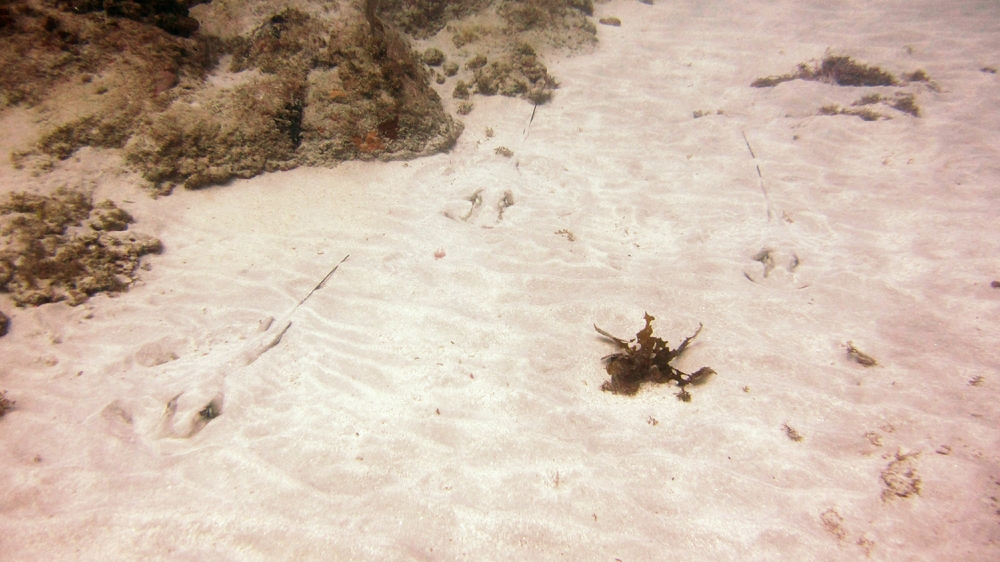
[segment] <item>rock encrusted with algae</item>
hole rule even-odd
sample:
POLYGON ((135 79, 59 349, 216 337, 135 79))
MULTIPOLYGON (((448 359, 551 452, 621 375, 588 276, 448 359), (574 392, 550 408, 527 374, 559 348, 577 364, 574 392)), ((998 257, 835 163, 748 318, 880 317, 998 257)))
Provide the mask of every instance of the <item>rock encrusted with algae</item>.
POLYGON ((301 165, 327 165, 350 159, 407 159, 449 150, 463 129, 442 107, 439 96, 430 86, 430 75, 419 56, 401 35, 387 27, 374 34, 362 20, 337 28, 290 8, 272 17, 250 33, 232 40, 229 47, 234 56, 229 70, 250 77, 231 88, 204 91, 191 97, 197 103, 176 103, 162 113, 149 117, 126 147, 126 160, 162 189, 168 190, 174 185, 197 188, 301 165))
POLYGON ((47 4, 29 5, 23 0, 11 0, 0 9, 0 35, 8 48, 0 50, 0 108, 16 105, 46 113, 48 125, 36 142, 11 154, 16 165, 46 169, 72 156, 81 146, 124 150, 125 162, 164 194, 177 185, 198 188, 302 165, 331 165, 349 159, 409 159, 450 149, 463 129, 444 109, 430 82, 432 75, 404 37, 387 25, 374 32, 361 16, 348 13, 333 21, 288 8, 272 15, 251 31, 223 38, 192 31, 189 37, 173 35, 142 18, 106 17, 114 14, 65 12, 47 4), (63 111, 67 95, 74 100, 72 111, 63 111), (224 55, 232 55, 228 68, 218 67, 224 55))
POLYGON ((162 245, 158 239, 128 231, 128 225, 134 221, 129 214, 107 199, 94 205, 90 196, 81 192, 62 189, 49 197, 22 192, 11 194, 0 200, 0 292, 7 292, 18 306, 37 305, 65 300, 74 305, 84 302, 90 296, 100 292, 118 292, 126 290, 136 279, 141 256, 161 251, 162 245))

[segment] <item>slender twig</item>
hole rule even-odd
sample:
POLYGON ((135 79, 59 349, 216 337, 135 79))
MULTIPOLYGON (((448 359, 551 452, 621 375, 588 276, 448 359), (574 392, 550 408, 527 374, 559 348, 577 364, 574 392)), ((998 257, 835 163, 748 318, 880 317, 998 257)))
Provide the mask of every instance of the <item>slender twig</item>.
POLYGON ((321 288, 339 267, 345 261, 350 257, 348 255, 335 265, 329 272, 308 294, 300 301, 296 307, 300 306, 314 293, 321 288))

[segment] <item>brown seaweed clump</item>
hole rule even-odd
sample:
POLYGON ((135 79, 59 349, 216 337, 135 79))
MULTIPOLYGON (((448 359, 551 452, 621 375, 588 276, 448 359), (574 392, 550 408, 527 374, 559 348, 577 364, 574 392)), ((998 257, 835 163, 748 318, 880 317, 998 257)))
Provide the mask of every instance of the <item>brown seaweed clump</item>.
POLYGON ((142 255, 159 252, 162 247, 159 239, 126 231, 133 217, 109 200, 94 205, 90 197, 78 191, 60 190, 50 197, 22 192, 10 194, 0 202, 0 292, 7 292, 18 307, 66 300, 76 306, 95 293, 124 291, 136 278, 142 255))
MULTIPOLYGON (((804 63, 800 64, 797 71, 789 74, 760 78, 751 83, 751 87, 772 87, 784 82, 795 80, 817 81, 840 86, 861 87, 900 86, 906 83, 922 82, 929 88, 936 91, 937 87, 923 69, 903 74, 901 80, 877 67, 861 64, 846 56, 827 56, 820 63, 811 65, 804 63)), ((866 94, 852 104, 853 108, 842 108, 834 104, 823 106, 817 111, 821 115, 849 115, 856 116, 866 121, 874 121, 892 118, 874 110, 871 106, 880 104, 915 117, 920 117, 920 109, 915 100, 915 96, 911 93, 896 91, 894 98, 888 98, 879 93, 866 94)))
POLYGON ((805 63, 799 64, 797 71, 789 74, 760 78, 751 83, 751 87, 771 87, 781 83, 798 79, 813 81, 819 81, 842 86, 893 86, 898 84, 897 78, 877 67, 868 66, 857 62, 847 56, 827 56, 819 64, 809 65, 805 63))
POLYGON ((685 373, 669 364, 684 352, 688 345, 701 332, 701 327, 691 336, 687 338, 675 349, 670 349, 667 341, 654 337, 651 323, 655 318, 646 312, 645 316, 646 326, 636 334, 636 338, 628 341, 618 338, 595 326, 598 333, 614 341, 621 351, 603 358, 607 363, 606 370, 612 379, 602 384, 601 390, 618 394, 635 395, 643 382, 661 384, 675 381, 680 389, 676 396, 683 401, 690 401, 691 396, 685 387, 691 384, 700 384, 716 372, 712 368, 704 367, 691 374, 685 373))

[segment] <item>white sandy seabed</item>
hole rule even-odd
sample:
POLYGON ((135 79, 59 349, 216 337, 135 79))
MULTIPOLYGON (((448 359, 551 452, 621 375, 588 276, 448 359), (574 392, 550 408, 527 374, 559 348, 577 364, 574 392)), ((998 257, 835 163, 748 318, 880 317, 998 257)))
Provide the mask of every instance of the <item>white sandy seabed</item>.
POLYGON ((8 311, 15 327, 0 343, 0 382, 17 405, 0 423, 0 558, 7 560, 1000 560, 1000 342, 1000 256, 1000 76, 981 69, 1000 65, 1000 7, 994 2, 687 1, 599 4, 596 16, 620 16, 621 28, 600 26, 597 52, 548 62, 562 84, 553 102, 536 110, 521 100, 479 98, 452 153, 404 163, 348 163, 332 169, 302 169, 152 201, 134 181, 84 165, 106 157, 82 150, 78 173, 97 173, 98 196, 112 194, 166 247, 138 286, 118 298, 97 297, 79 308, 61 304, 8 311), (674 387, 649 386, 633 398, 602 392, 602 357, 615 350, 592 326, 631 338, 649 311, 658 335, 675 344, 705 325, 678 365, 688 371, 710 365, 718 374, 681 403, 674 387), (755 78, 793 71, 798 63, 821 58, 828 49, 898 74, 924 69, 934 83, 859 90, 800 80, 762 89, 748 87, 755 78), (816 115, 824 104, 847 106, 864 93, 913 92, 921 118, 889 110, 891 121, 816 115), (210 400, 221 414, 195 433, 192 422, 210 400), (848 341, 879 363, 866 369, 847 354, 848 341), (252 360, 287 319, 292 322, 279 343, 252 360), (349 255, 321 289, 294 308, 332 267, 349 255))

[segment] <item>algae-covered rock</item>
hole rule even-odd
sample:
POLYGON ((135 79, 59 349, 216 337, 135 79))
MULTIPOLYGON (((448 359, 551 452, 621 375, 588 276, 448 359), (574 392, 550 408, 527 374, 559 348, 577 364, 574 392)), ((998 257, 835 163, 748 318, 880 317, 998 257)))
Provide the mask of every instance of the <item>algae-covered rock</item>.
POLYGON ((330 30, 328 25, 303 12, 293 9, 287 9, 273 15, 248 34, 236 37, 230 41, 229 48, 233 55, 230 69, 236 72, 252 69, 257 69, 266 74, 276 74, 283 71, 291 71, 303 73, 316 66, 317 61, 327 46, 330 30))
POLYGON ((103 12, 109 17, 125 18, 155 26, 173 35, 188 37, 199 28, 199 22, 189 16, 188 2, 176 0, 63 0, 59 4, 64 10, 79 14, 94 12, 103 12))
POLYGON ((178 184, 192 189, 302 165, 328 165, 342 160, 411 158, 449 149, 463 128, 444 111, 437 93, 429 86, 431 75, 422 63, 422 59, 399 34, 386 27, 376 34, 362 20, 338 29, 291 8, 273 16, 246 36, 230 42, 234 55, 230 69, 247 78, 236 86, 202 93, 195 104, 180 100, 161 113, 150 117, 126 147, 126 161, 164 191, 178 184))
POLYGON ((581 29, 585 28, 586 17, 593 14, 593 0, 509 0, 500 5, 498 11, 511 27, 518 31, 558 28, 567 29, 577 28, 581 29))
POLYGON ((488 58, 482 54, 478 54, 467 61, 465 66, 467 70, 474 70, 479 69, 483 67, 488 63, 488 58))
POLYGON ((264 17, 255 28, 247 24, 263 3, 250 8, 209 4, 197 8, 207 21, 199 27, 187 10, 199 2, 174 0, 150 3, 143 0, 5 0, 0 7, 0 68, 0 109, 7 105, 38 106, 46 127, 11 156, 18 167, 34 162, 39 170, 50 169, 83 146, 124 150, 124 162, 164 193, 178 185, 194 189, 303 165, 329 165, 349 159, 408 159, 450 149, 464 127, 446 112, 430 80, 443 84, 458 73, 467 87, 456 90, 461 97, 473 94, 521 96, 535 103, 547 102, 556 83, 525 40, 544 47, 573 48, 594 41, 590 0, 511 0, 497 4, 484 0, 373 0, 330 7, 307 1, 264 17), (458 63, 470 55, 432 48, 422 54, 413 51, 404 33, 423 39, 441 31, 483 50, 462 72, 458 63), (225 55, 232 55, 226 68, 217 67, 225 55), (427 65, 440 66, 440 72, 428 70, 427 65))
POLYGON ((95 293, 124 291, 136 278, 141 256, 161 251, 162 246, 157 238, 126 231, 133 218, 109 201, 100 202, 95 210, 90 197, 78 191, 59 190, 52 197, 20 192, 10 194, 0 202, 0 292, 7 292, 18 306, 35 305, 66 300, 78 305, 95 293))
POLYGON ((449 22, 478 12, 490 4, 490 0, 380 0, 379 9, 385 20, 409 35, 419 39, 430 37, 445 27, 449 22))
MULTIPOLYGON (((0 108, 17 105, 29 110, 36 108, 48 125, 40 130, 37 143, 17 150, 12 156, 18 166, 34 159, 44 168, 54 161, 68 159, 79 147, 121 148, 134 133, 142 116, 164 110, 183 90, 202 82, 218 56, 216 42, 209 38, 185 38, 173 35, 154 25, 125 17, 107 17, 103 14, 60 11, 53 3, 12 0, 0 6, 0 43, 0 108)), ((67 10, 70 5, 58 4, 67 10)))
POLYGON ((435 67, 443 64, 445 60, 445 54, 440 49, 432 47, 425 50, 423 54, 423 62, 429 66, 435 67))
POLYGON ((88 223, 93 230, 100 231, 123 231, 128 229, 129 225, 134 222, 134 218, 126 211, 117 207, 111 200, 103 200, 95 205, 90 214, 88 223))
POLYGON ((269 16, 256 28, 223 41, 191 30, 189 39, 168 33, 157 10, 188 16, 169 0, 154 8, 135 2, 96 3, 92 0, 70 0, 79 13, 30 6, 23 0, 14 0, 3 5, 0 21, 5 48, 0 50, 0 105, 47 103, 52 91, 74 91, 72 109, 52 99, 46 121, 50 123, 33 146, 11 154, 18 167, 34 161, 40 169, 51 168, 53 162, 69 158, 80 146, 124 150, 125 162, 164 193, 179 184, 194 189, 304 164, 325 165, 353 158, 412 158, 450 148, 462 128, 446 113, 430 84, 432 76, 401 35, 388 26, 369 30, 359 16, 344 15, 336 20, 322 20, 291 8, 269 16), (228 69, 219 69, 214 66, 225 51, 233 55, 228 69), (212 69, 222 80, 207 80, 212 69))
POLYGON ((464 127, 444 111, 439 96, 430 85, 431 74, 422 63, 421 56, 411 49, 404 37, 386 26, 381 33, 373 33, 361 22, 332 37, 325 59, 327 65, 336 67, 336 72, 310 72, 310 102, 303 119, 303 158, 310 162, 342 157, 343 150, 348 157, 367 159, 375 158, 386 159, 411 158, 450 149, 464 127))
POLYGON ((474 73, 475 93, 486 95, 522 96, 537 104, 546 103, 551 97, 551 90, 557 86, 556 81, 549 75, 545 66, 538 59, 533 49, 524 43, 516 47, 512 53, 498 60, 476 69, 474 73))
POLYGON ((141 172, 145 178, 155 184, 168 187, 179 184, 192 189, 223 183, 235 177, 250 178, 263 172, 296 167, 296 149, 300 143, 304 84, 294 75, 278 74, 254 79, 221 93, 202 107, 194 107, 183 102, 174 104, 166 111, 150 118, 126 147, 126 161, 141 172))
POLYGON ((469 99, 470 95, 469 86, 462 80, 458 80, 453 90, 453 97, 457 99, 461 99, 465 100, 469 99))

